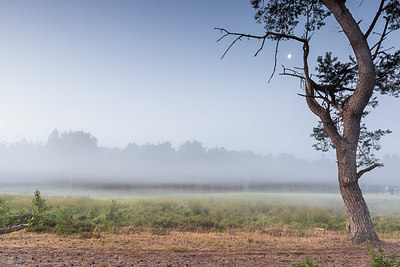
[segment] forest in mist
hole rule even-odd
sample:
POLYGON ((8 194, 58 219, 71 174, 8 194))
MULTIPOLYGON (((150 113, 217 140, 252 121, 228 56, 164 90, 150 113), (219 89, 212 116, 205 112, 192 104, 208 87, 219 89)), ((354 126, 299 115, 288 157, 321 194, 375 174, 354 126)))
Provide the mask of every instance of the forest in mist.
MULTIPOLYGON (((135 183, 256 183, 283 182, 303 182, 336 183, 336 163, 323 157, 315 161, 296 159, 292 154, 282 154, 275 157, 271 155, 262 155, 249 151, 233 151, 222 147, 206 148, 198 141, 188 141, 175 148, 168 142, 140 145, 129 143, 124 149, 98 146, 98 139, 85 131, 75 131, 61 132, 54 130, 50 135, 46 144, 23 141, 16 143, 0 145, 0 183, 5 184, 9 183, 40 182, 63 180, 92 182, 135 183)), ((400 158, 396 155, 387 155, 381 160, 386 166, 374 171, 365 176, 363 183, 399 185, 400 181, 395 167, 400 165, 400 158)))

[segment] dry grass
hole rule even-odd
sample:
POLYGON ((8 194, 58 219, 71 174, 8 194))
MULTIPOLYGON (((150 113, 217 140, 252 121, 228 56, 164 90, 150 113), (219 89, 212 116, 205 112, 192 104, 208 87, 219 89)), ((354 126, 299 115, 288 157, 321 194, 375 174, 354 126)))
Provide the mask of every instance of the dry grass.
MULTIPOLYGON (((120 234, 102 233, 101 235, 89 238, 79 235, 73 235, 66 237, 62 237, 51 234, 40 234, 24 232, 23 231, 2 236, 0 238, 2 246, 14 247, 23 245, 27 247, 57 248, 96 249, 115 249, 113 248, 126 249, 161 250, 167 250, 173 247, 186 248, 189 250, 219 250, 217 249, 232 250, 242 249, 260 251, 274 249, 297 250, 319 248, 339 248, 354 247, 354 245, 347 241, 346 236, 332 231, 311 230, 307 231, 307 236, 300 237, 296 231, 286 230, 282 230, 279 236, 269 234, 278 229, 266 229, 265 233, 255 232, 207 233, 179 232, 171 232, 166 235, 156 235, 149 232, 143 232, 127 234, 120 234)), ((367 247, 361 244, 360 247, 367 247)))

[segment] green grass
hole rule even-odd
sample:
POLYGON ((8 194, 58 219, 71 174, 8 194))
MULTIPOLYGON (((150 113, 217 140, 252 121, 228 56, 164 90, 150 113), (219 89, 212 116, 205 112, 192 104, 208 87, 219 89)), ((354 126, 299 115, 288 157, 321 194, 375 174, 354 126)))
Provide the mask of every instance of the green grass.
MULTIPOLYGON (((340 196, 334 195, 278 194, 262 194, 245 193, 241 194, 183 195, 155 196, 126 198, 113 200, 109 199, 93 199, 86 197, 67 198, 55 197, 44 198, 40 195, 0 195, 0 226, 4 227, 18 223, 31 223, 30 230, 52 232, 64 235, 76 233, 100 231, 109 231, 114 232, 128 228, 136 231, 149 230, 156 234, 166 234, 170 231, 220 232, 233 230, 248 231, 262 231, 268 228, 282 228, 305 229, 319 228, 345 232, 346 216, 340 196)), ((398 234, 400 230, 400 218, 398 212, 400 197, 371 195, 366 197, 371 209, 378 234, 382 235, 391 236, 398 234)))
POLYGON ((173 247, 169 248, 170 251, 177 252, 185 252, 189 251, 189 249, 184 247, 173 247))

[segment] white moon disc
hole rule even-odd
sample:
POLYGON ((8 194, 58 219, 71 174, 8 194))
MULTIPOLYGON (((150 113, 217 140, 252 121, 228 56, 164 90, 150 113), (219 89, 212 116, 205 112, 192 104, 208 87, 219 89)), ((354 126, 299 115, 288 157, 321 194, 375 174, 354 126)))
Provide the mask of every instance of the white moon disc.
POLYGON ((292 57, 292 54, 288 54, 287 57, 289 59, 293 58, 292 57))

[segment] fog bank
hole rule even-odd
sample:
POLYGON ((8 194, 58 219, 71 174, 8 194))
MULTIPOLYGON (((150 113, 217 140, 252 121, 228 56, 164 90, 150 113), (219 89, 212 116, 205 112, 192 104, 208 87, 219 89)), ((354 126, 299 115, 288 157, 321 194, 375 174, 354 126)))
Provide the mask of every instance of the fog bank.
MULTIPOLYGON (((240 183, 303 182, 336 183, 336 164, 323 157, 316 161, 297 159, 289 154, 282 154, 276 157, 256 154, 250 151, 232 151, 222 147, 218 148, 205 148, 199 141, 188 141, 174 149, 169 142, 141 145, 130 143, 124 149, 103 147, 98 146, 97 138, 88 133, 82 131, 66 132, 59 133, 56 129, 49 137, 45 144, 36 144, 24 141, 8 145, 0 143, 0 183, 5 184, 9 183, 70 181, 83 182, 130 183, 181 183, 185 184, 218 183, 240 183)), ((397 155, 383 157, 385 167, 367 174, 363 183, 400 185, 400 180, 395 167, 400 165, 400 160, 397 155)))

